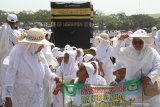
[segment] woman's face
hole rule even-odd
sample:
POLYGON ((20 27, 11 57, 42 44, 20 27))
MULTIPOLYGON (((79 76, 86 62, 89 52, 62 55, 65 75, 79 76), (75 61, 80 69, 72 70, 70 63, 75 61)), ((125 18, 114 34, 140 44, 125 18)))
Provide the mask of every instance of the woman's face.
POLYGON ((68 64, 69 60, 69 55, 70 54, 66 53, 64 55, 64 63, 67 64, 68 64))
POLYGON ((83 83, 85 83, 86 80, 89 76, 85 67, 83 64, 81 64, 78 71, 77 72, 77 77, 79 78, 79 82, 80 81, 83 83))
POLYGON ((132 43, 133 46, 137 51, 141 51, 143 49, 144 45, 144 44, 143 40, 142 40, 138 38, 133 38, 132 43))
POLYGON ((77 50, 77 57, 80 57, 81 55, 81 54, 80 50, 77 50))

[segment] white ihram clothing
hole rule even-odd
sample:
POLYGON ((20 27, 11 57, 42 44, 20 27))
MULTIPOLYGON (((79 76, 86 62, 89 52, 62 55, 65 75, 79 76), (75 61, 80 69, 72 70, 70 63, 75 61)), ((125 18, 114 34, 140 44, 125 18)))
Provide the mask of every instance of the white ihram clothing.
MULTIPOLYGON (((4 81, 5 77, 4 79, 7 69, 7 65, 3 65, 3 60, 4 60, 7 55, 8 57, 8 55, 10 51, 17 42, 17 41, 16 37, 20 35, 16 32, 16 30, 11 29, 10 25, 4 25, 0 27, 0 50, 1 48, 0 53, 0 84, 3 92, 4 89, 4 81)), ((2 93, 2 94, 3 95, 5 93, 2 93)))
MULTIPOLYGON (((75 54, 75 52, 70 50, 68 52, 68 50, 63 53, 68 53, 69 55, 69 60, 67 64, 64 63, 64 59, 61 64, 58 68, 56 72, 57 75, 61 77, 62 77, 63 80, 67 82, 68 82, 74 78, 76 77, 76 73, 78 69, 78 67, 76 63, 75 54)), ((53 106, 54 107, 63 107, 63 96, 62 92, 60 92, 56 95, 54 95, 53 106)))
MULTIPOLYGON (((52 81, 52 84, 49 80, 48 82, 48 79, 44 79, 43 84, 43 94, 44 92, 43 97, 43 107, 51 107, 52 101, 53 101, 52 96, 52 86, 55 85, 52 81)), ((51 51, 51 46, 47 45, 46 44, 42 50, 42 52, 43 52, 48 64, 48 66, 51 65, 53 66, 54 69, 57 65, 57 62, 53 56, 52 52, 51 51)))
POLYGON ((112 76, 113 68, 113 64, 110 58, 112 55, 111 56, 112 47, 104 41, 100 41, 100 42, 96 48, 97 50, 96 57, 99 61, 103 63, 102 66, 103 70, 105 74, 104 79, 105 77, 106 82, 109 83, 113 81, 113 74, 112 76))
POLYGON ((58 68, 56 73, 58 73, 56 74, 60 76, 65 80, 71 80, 76 77, 76 75, 78 68, 75 58, 75 52, 73 51, 67 51, 64 53, 68 53, 69 55, 69 60, 67 64, 63 63, 65 62, 63 60, 62 62, 59 68, 58 68))
MULTIPOLYGON (((118 59, 118 60, 123 62, 126 68, 126 77, 124 77, 128 80, 131 80, 142 76, 141 75, 143 72, 143 75, 147 76, 151 79, 152 83, 154 83, 156 79, 156 78, 160 73, 160 56, 155 49, 144 45, 144 47, 141 52, 136 51, 133 47, 129 47, 121 48, 121 45, 122 41, 119 41, 117 45, 113 50, 113 53, 114 57, 118 59)), ((144 96, 144 101, 145 103, 149 103, 150 106, 148 107, 159 107, 160 101, 160 95, 158 95, 151 98, 151 97, 144 96)), ((143 38, 142 40, 144 41, 143 38)))
POLYGON ((45 58, 42 52, 35 54, 35 50, 37 50, 40 45, 23 43, 18 43, 20 44, 15 45, 10 54, 8 69, 6 73, 5 84, 5 97, 11 97, 13 107, 42 107, 42 101, 43 83, 44 78, 49 78, 47 79, 53 82, 56 76, 55 74, 51 72, 48 66, 45 58))
POLYGON ((155 37, 155 41, 154 48, 156 49, 159 54, 160 54, 160 31, 159 29, 156 33, 155 37))
POLYGON ((97 85, 107 85, 107 82, 106 81, 102 76, 98 75, 98 68, 99 70, 98 62, 94 61, 89 62, 92 64, 93 62, 96 66, 96 70, 97 69, 95 73, 94 73, 92 77, 93 79, 92 80, 92 84, 97 85))

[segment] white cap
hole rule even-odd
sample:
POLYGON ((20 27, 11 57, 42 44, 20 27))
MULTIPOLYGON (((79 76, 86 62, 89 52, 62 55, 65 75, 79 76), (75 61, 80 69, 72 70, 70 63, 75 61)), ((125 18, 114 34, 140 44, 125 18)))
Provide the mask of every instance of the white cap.
POLYGON ((90 61, 93 57, 93 55, 89 54, 85 54, 84 57, 83 57, 85 62, 86 62, 90 61))
POLYGON ((88 50, 94 50, 96 53, 97 49, 94 47, 92 47, 88 50))
POLYGON ((153 28, 152 26, 152 30, 157 30, 157 27, 154 26, 153 28))
POLYGON ((126 68, 122 62, 117 62, 114 64, 113 71, 114 72, 122 68, 126 68))
POLYGON ((17 16, 14 14, 10 14, 7 16, 7 20, 10 22, 17 22, 17 16))
POLYGON ((92 77, 94 73, 95 70, 93 65, 90 63, 83 63, 83 65, 84 65, 89 76, 90 77, 92 77))

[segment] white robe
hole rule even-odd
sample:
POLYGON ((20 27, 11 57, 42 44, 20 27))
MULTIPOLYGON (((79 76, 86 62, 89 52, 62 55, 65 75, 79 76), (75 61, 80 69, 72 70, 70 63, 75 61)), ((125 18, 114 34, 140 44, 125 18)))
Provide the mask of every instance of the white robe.
POLYGON ((103 63, 102 66, 103 70, 105 74, 104 79, 105 77, 106 82, 109 83, 113 81, 113 74, 112 76, 113 68, 113 64, 110 58, 112 55, 111 56, 112 48, 110 45, 103 41, 104 42, 100 42, 100 44, 96 47, 97 51, 96 57, 99 61, 103 63))
MULTIPOLYGON (((52 103, 53 99, 52 98, 52 93, 53 89, 52 91, 52 85, 55 85, 46 79, 44 79, 43 84, 43 94, 44 92, 43 99, 43 107, 50 107, 52 103)), ((53 68, 57 66, 57 62, 55 58, 54 58, 52 53, 51 50, 51 46, 45 45, 43 49, 42 48, 42 52, 43 52, 48 64, 48 66, 51 65, 53 66, 53 68)))
POLYGON ((6 73, 5 84, 5 97, 11 97, 13 107, 42 107, 42 103, 43 81, 46 77, 47 79, 53 82, 56 75, 50 71, 45 58, 42 52, 32 55, 28 55, 25 53, 29 51, 25 50, 25 52, 23 48, 26 48, 25 44, 21 45, 23 44, 19 43, 12 49, 10 56, 8 69, 6 73))
MULTIPOLYGON (((2 89, 3 92, 4 89, 4 82, 5 76, 7 69, 7 65, 3 65, 3 60, 4 60, 6 56, 8 56, 10 51, 17 42, 17 41, 16 37, 20 34, 17 34, 16 30, 10 29, 12 28, 8 25, 4 25, 0 27, 0 85, 2 89)), ((1 93, 3 94, 5 93, 1 93)))
POLYGON ((155 38, 154 47, 160 55, 160 31, 159 29, 156 33, 155 38))
MULTIPOLYGON (((120 49, 122 41, 119 41, 119 42, 115 48, 113 50, 113 54, 118 60, 123 62, 126 67, 126 78, 127 80, 131 80, 141 76, 143 72, 143 75, 147 76, 151 79, 152 83, 154 83, 156 79, 157 75, 159 75, 160 73, 160 56, 155 49, 154 49, 150 47, 146 47, 148 48, 144 49, 142 53, 137 53, 133 47, 129 47, 123 48, 120 49)), ((158 96, 151 97, 153 98, 144 96, 144 101, 145 103, 149 103, 151 105, 148 107, 159 107, 160 101, 160 95, 156 95, 158 96)))

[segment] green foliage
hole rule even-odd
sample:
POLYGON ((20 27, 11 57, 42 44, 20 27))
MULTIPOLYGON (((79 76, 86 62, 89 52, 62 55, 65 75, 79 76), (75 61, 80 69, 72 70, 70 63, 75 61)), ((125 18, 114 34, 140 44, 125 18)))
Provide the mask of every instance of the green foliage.
MULTIPOLYGON (((100 30, 127 30, 141 28, 150 28, 154 26, 160 27, 160 17, 158 18, 154 18, 148 15, 134 15, 128 16, 124 13, 113 14, 109 15, 105 15, 103 12, 99 11, 94 11, 94 19, 93 21, 94 25, 100 26, 99 27, 100 30)), ((51 17, 50 11, 46 10, 40 10, 36 12, 28 11, 21 11, 18 13, 17 14, 19 20, 20 26, 27 29, 29 27, 35 27, 33 26, 42 27, 46 27, 44 28, 50 27, 51 17)), ((5 23, 8 12, 0 10, 0 24, 5 23)))
POLYGON ((148 15, 136 15, 126 16, 125 13, 121 13, 108 15, 108 16, 103 14, 103 13, 98 11, 96 15, 95 13, 94 22, 94 24, 99 26, 99 27, 102 31, 104 28, 102 27, 106 26, 106 29, 109 30, 126 30, 142 28, 142 29, 146 28, 150 28, 154 26, 160 26, 160 18, 154 18, 148 15))

